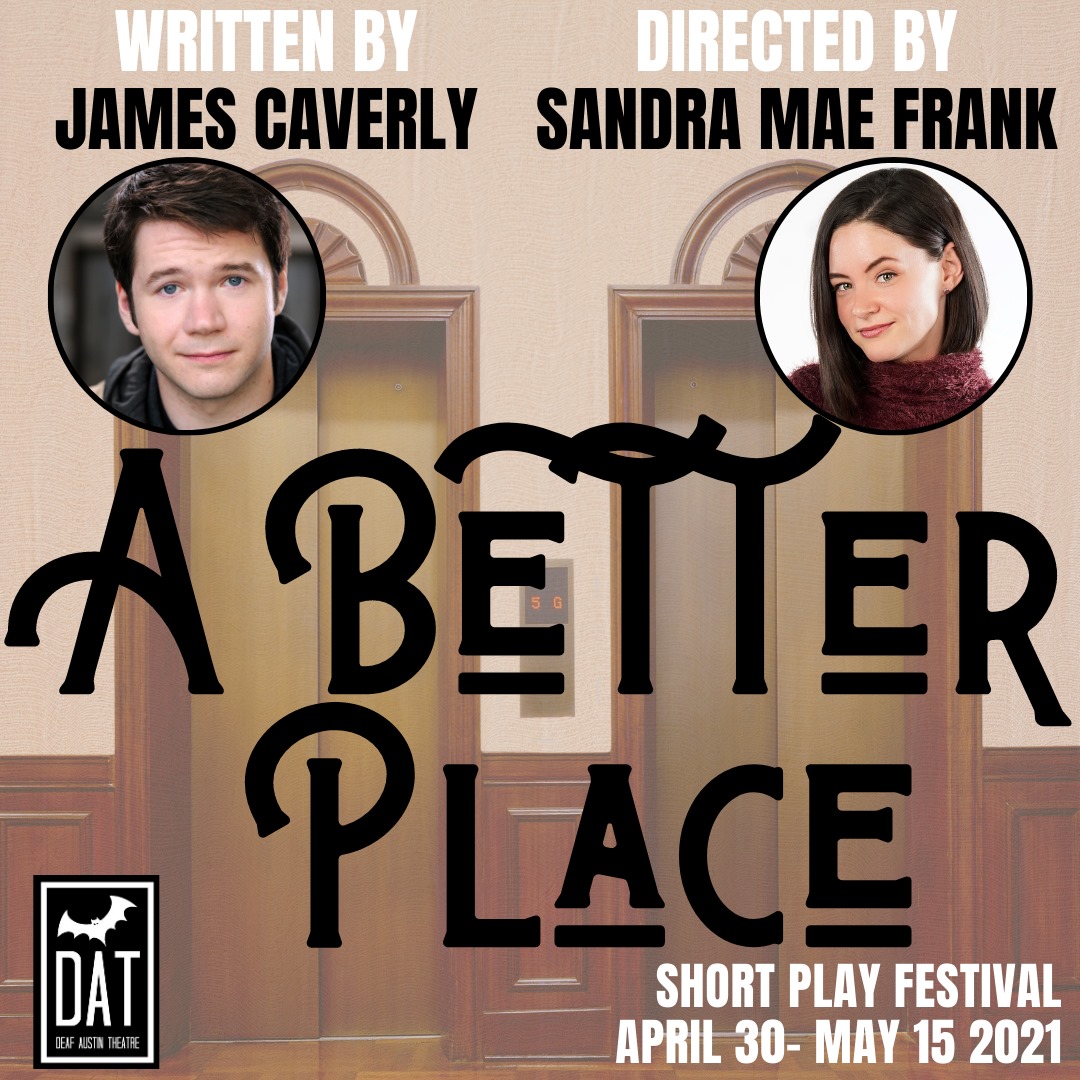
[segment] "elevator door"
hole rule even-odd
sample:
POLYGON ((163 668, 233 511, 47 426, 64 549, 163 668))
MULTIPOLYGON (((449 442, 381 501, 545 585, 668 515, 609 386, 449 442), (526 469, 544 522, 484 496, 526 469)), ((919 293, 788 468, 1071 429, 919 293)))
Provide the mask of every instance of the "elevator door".
MULTIPOLYGON (((446 977, 442 939, 439 798, 444 681, 437 646, 422 671, 397 690, 358 698, 330 694, 330 504, 361 504, 360 565, 365 570, 386 560, 401 536, 403 517, 395 495, 374 479, 345 479, 326 486, 308 501, 297 522, 298 545, 315 569, 287 586, 279 584, 262 535, 266 505, 277 486, 296 467, 320 455, 351 447, 371 447, 395 455, 415 468, 431 492, 439 515, 435 544, 413 581, 431 601, 440 629, 445 581, 445 483, 431 468, 446 441, 445 365, 446 325, 442 320, 328 319, 314 361, 295 390, 260 419, 232 431, 192 441, 192 572, 225 695, 195 699, 193 707, 193 903, 192 1038, 296 1038, 434 1034, 445 1031, 446 977), (386 781, 382 760, 370 743, 339 731, 313 736, 287 752, 277 771, 276 791, 291 824, 261 840, 244 801, 244 771, 251 748, 270 724, 294 709, 323 700, 357 701, 395 723, 410 745, 417 774, 412 800, 400 822, 374 846, 340 859, 340 949, 308 949, 308 757, 340 757, 340 821, 350 821, 371 807, 386 781)), ((370 665, 394 653, 401 638, 402 622, 393 609, 371 601, 360 612, 361 662, 370 665)))
MULTIPOLYGON (((808 911, 807 769, 813 763, 907 762, 903 698, 823 697, 820 676, 827 667, 881 667, 880 658, 824 659, 823 510, 903 509, 904 504, 904 441, 844 432, 824 461, 802 477, 765 491, 765 580, 736 565, 734 488, 695 474, 655 489, 653 512, 654 594, 654 694, 646 705, 647 804, 668 942, 657 962, 774 964, 778 975, 789 963, 882 962, 882 986, 897 951, 809 949, 803 943, 808 922, 907 922, 909 912, 808 911), (726 807, 713 826, 707 855, 711 880, 727 907, 749 919, 784 911, 783 945, 748 948, 733 946, 707 929, 685 898, 678 861, 680 829, 693 798, 713 776, 746 763, 783 768, 784 798, 778 802, 762 794, 745 794, 726 807), (764 667, 767 695, 735 695, 735 584, 760 596, 765 609, 764 667)), ((777 378, 763 352, 756 326, 749 319, 652 319, 642 323, 642 396, 645 421, 688 436, 703 412, 728 429, 719 449, 744 457, 771 456, 795 444, 809 428, 812 415, 777 378)), ((840 847, 840 877, 895 878, 911 872, 905 861, 905 800, 900 795, 842 795, 841 809, 893 807, 894 842, 842 841, 840 847)), ((696 1015, 712 1018, 716 1031, 732 1031, 738 1019, 780 1016, 789 1032, 813 1030, 812 996, 791 1007, 782 981, 773 977, 768 1008, 756 993, 753 1007, 702 1008, 696 1015)), ((904 625, 903 592, 892 589, 863 589, 856 596, 856 622, 868 625, 904 625)), ((655 984, 644 981, 644 1015, 656 1015, 655 984)), ((900 543, 876 542, 861 554, 899 554, 900 543)), ((871 1015, 857 1008, 844 1015, 871 1015)))

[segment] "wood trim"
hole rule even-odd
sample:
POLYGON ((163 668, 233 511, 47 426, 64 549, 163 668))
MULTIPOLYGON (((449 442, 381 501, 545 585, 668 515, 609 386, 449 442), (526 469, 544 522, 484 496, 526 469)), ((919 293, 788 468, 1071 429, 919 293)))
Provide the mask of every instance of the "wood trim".
POLYGON ((254 170, 255 174, 280 191, 304 190, 331 196, 359 215, 371 228, 383 249, 393 285, 415 285, 419 283, 419 272, 414 251, 402 223, 388 202, 372 187, 357 177, 337 167, 313 160, 288 160, 265 165, 254 170))
MULTIPOLYGON (((924 853, 923 870, 935 881, 955 883, 941 899, 949 912, 943 926, 936 919, 926 932, 934 934, 933 946, 941 955, 978 956, 979 930, 973 899, 982 895, 982 865, 979 845, 982 772, 981 698, 954 693, 958 666, 958 536, 954 514, 959 510, 977 511, 981 503, 981 415, 977 412, 945 426, 910 439, 905 471, 906 502, 927 514, 930 533, 926 547, 938 546, 943 572, 930 576, 913 572, 907 607, 922 614, 907 621, 914 623, 934 610, 937 633, 945 638, 931 643, 929 656, 912 658, 911 668, 927 672, 929 693, 908 699, 906 710, 908 737, 923 739, 928 728, 934 744, 922 752, 929 761, 940 759, 940 765, 927 776, 931 788, 908 811, 914 842, 924 853), (947 815, 948 827, 944 845, 940 841, 942 811, 947 815)), ((913 564, 920 557, 912 551, 913 564)))
MULTIPOLYGON (((747 319, 754 314, 754 290, 750 288, 724 288, 713 286, 699 286, 668 285, 649 289, 612 287, 608 293, 626 313, 620 319, 623 330, 639 326, 640 321, 649 318, 684 319, 722 318, 747 319)), ((640 372, 641 356, 639 348, 631 357, 640 372)), ((618 393, 620 389, 616 383, 611 385, 612 394, 618 393)), ((620 369, 625 368, 629 373, 629 365, 619 365, 620 369)), ((612 364, 617 363, 614 353, 611 358, 612 364)))
POLYGON ((732 250, 725 265, 721 283, 721 288, 731 288, 754 289, 757 267, 764 248, 775 222, 771 220, 760 224, 745 234, 732 250))
MULTIPOLYGON (((442 608, 449 622, 441 636, 444 679, 451 680, 447 688, 447 714, 443 737, 443 761, 480 761, 480 700, 457 693, 455 671, 479 671, 479 657, 460 657, 454 643, 454 628, 461 626, 462 612, 461 581, 461 529, 455 525, 461 512, 480 508, 480 462, 476 463, 467 471, 460 484, 446 483, 447 528, 446 555, 449 571, 443 578, 442 608)), ((479 335, 478 294, 476 290, 423 291, 409 298, 414 318, 430 318, 435 308, 446 321, 445 397, 448 442, 479 424, 479 335)), ((475 950, 450 950, 448 987, 450 995, 445 1043, 451 1057, 473 1059, 477 1056, 478 1038, 477 992, 478 968, 475 950)), ((442 878, 446 880, 445 847, 442 848, 442 878)), ((445 803, 439 823, 445 828, 445 803)))
POLYGON ((830 166, 809 160, 797 160, 759 166, 735 178, 713 195, 697 213, 685 232, 676 252, 671 278, 673 284, 695 285, 699 280, 701 267, 713 239, 726 222, 738 212, 761 198, 784 191, 800 191, 832 170, 830 166))
MULTIPOLYGON (((163 697, 177 722, 190 724, 190 700, 186 695, 186 673, 168 631, 156 616, 151 616, 149 605, 129 589, 119 591, 116 608, 115 723, 118 864, 131 875, 151 872, 151 785, 153 764, 146 735, 148 717, 163 697), (166 650, 151 664, 157 644, 166 650)), ((117 479, 122 465, 118 452, 124 449, 159 449, 163 451, 162 469, 185 550, 189 544, 185 526, 189 505, 190 452, 188 440, 135 428, 118 420, 115 429, 117 479)), ((139 520, 127 556, 152 568, 157 564, 144 519, 139 520)))
MULTIPOLYGON (((130 590, 123 589, 118 592, 115 615, 115 734, 114 738, 117 793, 117 822, 118 864, 128 873, 141 873, 149 863, 148 839, 149 835, 145 782, 147 748, 145 722, 148 710, 149 651, 146 644, 149 631, 148 605, 130 590)), ((150 447, 152 437, 149 432, 117 420, 114 426, 114 442, 117 454, 114 472, 117 480, 121 469, 120 452, 125 449, 145 449, 150 447)), ((144 521, 140 520, 128 550, 128 557, 145 565, 151 561, 152 548, 144 521)), ((179 451, 187 458, 186 440, 179 451)))
POLYGON ((1048 747, 983 748, 983 783, 992 783, 1018 780, 1043 782, 1080 780, 1080 746, 1056 746, 1048 747))
POLYGON ((368 286, 356 281, 327 281, 327 317, 337 319, 374 318, 392 321, 406 321, 423 320, 452 322, 455 316, 476 303, 478 289, 467 287, 458 289, 422 286, 368 286))
POLYGON ((14 755, 0 757, 0 791, 7 792, 42 790, 86 791, 90 790, 113 791, 115 786, 115 759, 110 755, 14 755))
MULTIPOLYGON (((183 660, 165 625, 144 600, 129 589, 121 589, 115 608, 115 864, 121 872, 132 874, 164 873, 181 886, 170 888, 161 898, 159 913, 163 935, 190 937, 190 741, 191 703, 183 660), (148 717, 155 716, 158 729, 169 731, 172 742, 165 750, 150 744, 148 717), (189 801, 182 807, 166 793, 186 789, 189 801)), ((162 468, 183 546, 188 549, 187 521, 189 513, 190 439, 154 433, 115 421, 116 477, 121 470, 121 449, 162 449, 162 468)), ((175 1052, 189 1041, 190 956, 167 950, 162 959, 159 1039, 164 1054, 175 1052)), ((128 557, 153 568, 156 563, 144 518, 140 517, 129 547, 128 557)))
MULTIPOLYGON (((957 740, 957 745, 948 749, 947 760, 961 769, 968 762, 968 793, 960 791, 957 797, 964 800, 959 815, 954 814, 951 838, 954 845, 966 844, 973 853, 975 881, 979 886, 985 880, 980 841, 984 833, 982 814, 982 780, 985 769, 982 724, 982 697, 959 697, 954 691, 955 683, 950 683, 952 708, 947 710, 946 726, 951 738, 957 740)), ((969 462, 970 491, 966 493, 968 508, 974 512, 982 509, 982 435, 983 415, 980 408, 945 428, 958 443, 957 452, 966 455, 969 462)), ((950 628, 959 624, 959 537, 953 532, 953 555, 949 562, 949 595, 954 606, 950 616, 950 628)), ((959 912, 953 912, 952 934, 954 948, 977 948, 978 940, 970 918, 959 912)), ((957 672, 959 664, 959 634, 954 632, 949 639, 949 660, 951 671, 957 672)), ((956 518, 950 514, 950 528, 956 518)), ((970 895, 979 896, 978 890, 970 895)))
MULTIPOLYGON (((94 818, 97 811, 78 809, 65 810, 48 808, 28 809, 12 811, 0 811, 0 825, 5 830, 15 827, 45 828, 50 827, 76 827, 78 831, 78 873, 85 874, 93 872, 94 864, 94 818)), ((7 867, 6 856, 1 865, 7 867)), ((5 925, 4 930, 10 930, 10 926, 5 925)))
POLYGON ((483 783, 488 785, 509 784, 521 785, 538 784, 589 784, 589 778, 587 770, 590 764, 608 762, 613 756, 609 753, 494 753, 484 755, 483 783))
POLYGON ((361 256, 350 239, 335 227, 317 218, 307 217, 305 220, 316 243, 319 259, 323 265, 325 280, 350 280, 366 282, 366 275, 361 256))

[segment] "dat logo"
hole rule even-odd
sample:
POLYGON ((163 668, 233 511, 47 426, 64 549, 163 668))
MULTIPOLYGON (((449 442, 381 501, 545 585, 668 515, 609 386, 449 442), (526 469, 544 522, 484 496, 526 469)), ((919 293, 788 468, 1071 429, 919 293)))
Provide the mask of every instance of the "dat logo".
POLYGON ((80 878, 36 877, 35 886, 35 1067, 157 1066, 157 878, 80 878))

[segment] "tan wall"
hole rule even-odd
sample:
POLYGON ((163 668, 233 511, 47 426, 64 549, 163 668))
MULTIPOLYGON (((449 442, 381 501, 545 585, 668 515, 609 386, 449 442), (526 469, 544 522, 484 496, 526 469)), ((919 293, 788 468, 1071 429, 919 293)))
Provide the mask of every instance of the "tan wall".
MULTIPOLYGON (((158 84, 223 84, 237 90, 239 138, 227 159, 251 168, 283 156, 258 149, 251 135, 251 105, 261 84, 479 86, 470 150, 296 152, 350 170, 370 183, 396 208, 416 249, 423 284, 480 286, 482 421, 530 421, 570 434, 608 419, 607 287, 611 286, 666 283, 676 243, 701 202, 732 176, 783 154, 755 149, 758 85, 874 85, 879 91, 875 128, 880 155, 892 152, 886 90, 894 84, 889 55, 891 5, 865 4, 877 19, 877 61, 864 75, 758 74, 700 77, 704 85, 731 85, 739 89, 744 149, 732 151, 549 152, 535 145, 535 94, 544 86, 691 85, 694 76, 635 72, 635 7, 621 2, 497 4, 473 2, 420 4, 409 75, 388 71, 358 79, 347 70, 347 5, 338 5, 339 70, 331 75, 161 75, 158 84)), ((150 76, 120 75, 111 4, 72 6, 57 2, 7 7, 3 144, 11 156, 1 179, 5 270, 0 301, 7 352, 4 422, 2 594, 7 599, 33 569, 52 557, 98 546, 112 491, 112 422, 76 387, 57 357, 46 317, 47 276, 54 245, 72 212, 91 191, 128 166, 162 155, 143 151, 63 151, 53 142, 53 122, 70 108, 70 87, 150 84, 150 76)), ((923 154, 971 177, 1006 209, 1026 245, 1033 269, 1036 301, 1027 351, 1009 382, 985 410, 984 506, 1023 515, 1044 531, 1058 556, 1059 596, 1036 640, 1066 709, 1080 713, 1075 675, 1080 597, 1080 504, 1070 497, 1073 457, 1079 450, 1071 388, 1080 382, 1069 334, 1077 262, 1076 120, 1067 107, 1076 90, 1074 7, 1061 0, 1039 5, 960 3, 949 72, 902 76, 907 85, 1059 87, 1053 114, 1060 150, 923 154)), ((572 490, 534 464, 505 456, 484 462, 482 499, 486 506, 565 510, 567 542, 539 549, 576 560, 578 715, 572 722, 521 722, 509 702, 484 702, 484 748, 595 750, 607 745, 609 725, 608 490, 585 478, 572 490)), ((104 660, 93 698, 58 696, 83 598, 73 587, 47 606, 39 650, 0 650, 5 706, 0 753, 107 753, 111 749, 112 673, 104 660)), ((993 745, 1045 741, 1005 660, 995 660, 985 712, 986 740, 993 745)), ((763 204, 717 240, 706 278, 716 282, 723 258, 741 233, 779 208, 763 204)), ((371 242, 336 209, 297 198, 299 209, 335 220, 363 246, 371 242)), ((791 154, 842 164, 871 154, 807 151, 791 154)), ((1005 564, 1003 590, 1021 587, 1005 564)), ((1076 727, 1052 734, 1075 745, 1076 727)), ((367 265, 379 265, 379 251, 364 249, 367 265)), ((437 123, 450 128, 445 106, 437 123)))

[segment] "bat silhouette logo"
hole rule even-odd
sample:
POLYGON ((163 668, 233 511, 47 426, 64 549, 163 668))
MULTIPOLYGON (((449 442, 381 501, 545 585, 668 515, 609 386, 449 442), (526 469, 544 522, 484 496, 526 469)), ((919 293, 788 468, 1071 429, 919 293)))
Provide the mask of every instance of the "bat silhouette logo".
POLYGON ((75 937, 85 934, 90 940, 95 939, 105 943, 105 935, 121 921, 126 921, 126 910, 136 906, 132 901, 110 894, 111 905, 109 912, 101 919, 92 919, 89 924, 75 922, 65 910, 60 920, 57 937, 71 932, 75 937))

